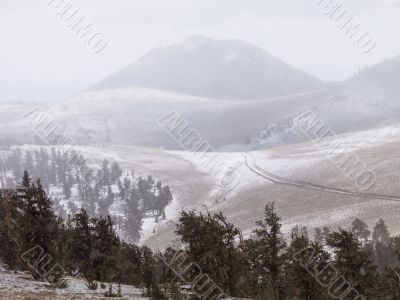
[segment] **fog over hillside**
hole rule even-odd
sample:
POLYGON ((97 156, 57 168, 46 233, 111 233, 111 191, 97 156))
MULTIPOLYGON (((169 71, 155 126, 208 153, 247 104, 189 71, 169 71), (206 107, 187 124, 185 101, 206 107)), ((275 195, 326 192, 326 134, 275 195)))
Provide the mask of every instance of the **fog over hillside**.
POLYGON ((68 134, 85 143, 100 143, 110 141, 121 144, 157 147, 178 150, 182 147, 155 121, 173 111, 177 112, 215 148, 231 151, 248 149, 252 150, 305 141, 307 137, 298 135, 293 129, 295 119, 306 111, 313 110, 323 123, 337 134, 372 128, 394 122, 400 117, 400 108, 397 73, 400 69, 398 58, 390 59, 361 71, 351 78, 341 82, 324 83, 270 56, 260 49, 240 41, 220 41, 198 36, 194 36, 182 44, 154 50, 136 63, 100 83, 95 87, 51 108, 51 115, 61 123, 68 134), (259 82, 253 78, 265 80, 253 89, 245 85, 259 82), (227 53, 236 53, 235 59, 226 62, 227 53), (220 93, 223 89, 231 91, 230 95, 220 93), (206 91, 211 93, 213 97, 203 97, 206 91), (274 75, 265 78, 266 70, 274 75))
MULTIPOLYGON (((293 129, 295 119, 308 110, 315 112, 323 123, 337 134, 372 128, 395 122, 400 118, 400 110, 398 76, 400 66, 398 56, 362 70, 347 80, 340 82, 323 82, 271 56, 261 49, 238 40, 214 40, 200 36, 193 36, 183 43, 153 50, 137 62, 101 82, 94 87, 63 102, 46 108, 53 119, 62 126, 65 135, 73 138, 75 142, 85 144, 111 143, 181 150, 180 146, 156 121, 174 111, 216 149, 232 151, 261 149, 280 145, 306 141, 307 137, 298 135, 293 129)), ((14 126, 25 126, 19 120, 14 126)))
POLYGON ((375 99, 376 102, 380 102, 388 104, 395 102, 400 98, 400 88, 399 84, 400 72, 400 55, 390 59, 386 59, 382 62, 373 66, 365 68, 356 75, 345 82, 346 87, 350 90, 366 98, 375 99))
POLYGON ((84 2, 3 0, 0 6, 0 29, 3 39, 0 51, 0 299, 74 299, 219 300, 263 300, 400 299, 400 223, 398 217, 400 206, 400 44, 392 32, 400 22, 398 16, 400 6, 391 0, 346 1, 238 0, 172 0, 168 1, 88 0, 84 2), (335 275, 330 286, 320 283, 322 273, 314 274, 320 267, 329 268, 325 278, 335 275))

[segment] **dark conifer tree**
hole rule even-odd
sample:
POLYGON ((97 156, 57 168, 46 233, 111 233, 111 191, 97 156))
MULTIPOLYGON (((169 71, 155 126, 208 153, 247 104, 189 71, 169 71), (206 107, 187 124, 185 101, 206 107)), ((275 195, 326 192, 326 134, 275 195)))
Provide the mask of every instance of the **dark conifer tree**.
MULTIPOLYGON (((22 233, 22 247, 23 251, 29 251, 37 246, 45 254, 55 259, 58 257, 56 241, 59 233, 59 225, 60 225, 56 216, 52 209, 52 203, 41 184, 40 180, 37 180, 36 183, 31 183, 28 175, 25 171, 21 187, 17 190, 23 200, 23 220, 21 221, 22 233)), ((44 266, 38 266, 35 268, 31 268, 32 274, 36 279, 41 279, 41 272, 36 272, 44 266)))
POLYGON ((255 265, 262 275, 262 279, 261 284, 262 288, 268 290, 280 297, 280 295, 282 288, 280 280, 282 262, 281 252, 285 249, 285 242, 281 230, 280 218, 275 211, 274 203, 270 203, 266 205, 264 213, 264 220, 255 222, 257 226, 254 231, 255 239, 255 250, 257 254, 255 265))
POLYGON ((96 280, 106 282, 111 282, 116 275, 116 257, 115 255, 118 251, 120 241, 115 232, 113 228, 113 224, 110 215, 106 217, 102 217, 92 220, 94 227, 93 249, 91 253, 90 258, 92 264, 92 268, 95 272, 96 280))
POLYGON ((283 274, 285 285, 284 293, 285 299, 318 300, 328 299, 326 296, 326 291, 309 272, 308 268, 311 269, 318 265, 321 269, 328 264, 330 259, 329 254, 325 252, 320 244, 310 242, 306 237, 302 236, 295 239, 290 245, 284 255, 283 274))
POLYGON ((21 200, 13 190, 0 190, 0 259, 9 267, 13 269, 21 269, 23 265, 20 259, 21 250, 22 250, 21 224, 23 220, 23 204, 21 200))
POLYGON ((339 228, 339 230, 330 234, 327 239, 327 245, 333 248, 335 255, 334 265, 342 276, 347 279, 359 293, 365 297, 371 296, 373 290, 374 290, 376 282, 376 268, 372 263, 367 253, 361 249, 361 244, 354 236, 350 230, 344 230, 339 228))
POLYGON ((197 214, 193 211, 189 212, 182 211, 177 226, 176 232, 185 248, 190 259, 200 265, 204 273, 208 274, 222 289, 232 295, 239 295, 238 289, 241 278, 245 278, 242 272, 241 267, 234 244, 236 238, 240 238, 240 230, 228 222, 222 213, 212 215, 208 212, 205 216, 201 213, 197 214))
POLYGON ((131 241, 137 242, 140 236, 139 235, 142 223, 142 214, 141 210, 139 206, 139 198, 137 193, 135 190, 131 192, 129 198, 126 199, 126 203, 127 207, 126 208, 125 231, 131 241))
POLYGON ((395 251, 389 231, 384 221, 380 219, 374 228, 372 236, 372 245, 374 252, 373 259, 375 263, 379 266, 379 271, 382 271, 386 267, 394 264, 397 262, 397 258, 395 258, 395 251))
POLYGON ((118 163, 114 162, 113 164, 112 162, 110 173, 111 182, 114 184, 115 184, 117 179, 122 175, 122 171, 118 163))
POLYGON ((371 234, 371 233, 368 229, 368 225, 360 219, 357 218, 353 221, 351 230, 355 238, 359 239, 362 243, 366 243, 371 234))
POLYGON ((73 225, 71 231, 71 249, 70 255, 71 259, 76 267, 78 272, 83 275, 86 280, 91 283, 95 280, 95 276, 94 271, 91 264, 91 256, 93 248, 93 236, 92 231, 93 229, 90 223, 90 219, 86 211, 82 210, 75 214, 72 220, 73 225))

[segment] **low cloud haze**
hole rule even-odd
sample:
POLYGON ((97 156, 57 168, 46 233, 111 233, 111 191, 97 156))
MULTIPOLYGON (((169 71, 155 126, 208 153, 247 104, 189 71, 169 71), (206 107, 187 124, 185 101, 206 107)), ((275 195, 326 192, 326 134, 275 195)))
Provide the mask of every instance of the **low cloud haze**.
POLYGON ((128 65, 155 47, 181 42, 193 34, 201 34, 215 39, 236 38, 256 45, 287 62, 324 80, 341 80, 349 77, 360 68, 400 54, 400 41, 394 34, 400 23, 398 16, 400 1, 391 0, 379 1, 342 0, 343 5, 347 6, 361 22, 365 29, 377 36, 377 47, 370 54, 361 54, 326 15, 317 8, 314 1, 308 0, 295 1, 291 0, 272 1, 260 0, 227 0, 213 1, 173 0, 168 2, 159 0, 138 1, 122 0, 106 1, 100 0, 68 1, 86 17, 106 38, 109 44, 104 51, 94 55, 47 5, 48 1, 14 0, 3 0, 0 5, 0 32, 2 39, 0 50, 0 102, 9 102, 16 99, 28 101, 54 101, 69 97, 128 65))

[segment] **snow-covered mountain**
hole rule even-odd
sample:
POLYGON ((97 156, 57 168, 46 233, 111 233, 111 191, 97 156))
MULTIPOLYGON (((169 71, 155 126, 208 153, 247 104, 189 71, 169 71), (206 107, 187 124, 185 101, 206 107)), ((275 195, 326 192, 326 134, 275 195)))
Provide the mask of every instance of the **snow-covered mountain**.
POLYGON ((322 84, 320 80, 287 64, 257 47, 239 40, 215 40, 196 35, 177 45, 155 49, 144 56, 140 59, 123 70, 105 79, 92 88, 97 90, 126 88, 136 86, 171 91, 183 94, 215 98, 246 99, 260 98, 293 94, 320 88, 322 84))
POLYGON ((257 149, 305 141, 293 131, 293 120, 306 111, 311 110, 326 126, 337 134, 373 128, 400 119, 400 56, 366 69, 349 79, 338 83, 325 83, 283 62, 257 47, 238 40, 214 40, 200 36, 193 36, 184 42, 173 46, 155 49, 133 64, 99 83, 91 89, 53 108, 51 113, 64 127, 69 134, 88 144, 108 141, 114 143, 174 149, 180 149, 179 145, 157 124, 157 120, 174 110, 188 121, 190 126, 200 132, 203 138, 217 149, 232 150, 257 149))
POLYGON ((307 111, 312 111, 326 129, 330 129, 337 134, 368 129, 398 121, 400 116, 399 76, 396 76, 400 69, 399 59, 395 58, 372 67, 341 83, 326 85, 323 89, 284 96, 259 99, 220 99, 185 95, 183 94, 139 87, 88 91, 52 108, 51 113, 58 123, 62 123, 68 136, 72 136, 84 143, 101 143, 106 141, 121 144, 173 149, 177 150, 181 148, 162 127, 157 124, 157 120, 174 111, 187 121, 189 127, 198 131, 204 140, 210 143, 214 148, 233 151, 265 148, 304 141, 293 129, 295 118, 307 111))
MULTIPOLYGON (((218 41, 199 36, 195 36, 180 44, 154 50, 134 64, 100 83, 94 88, 50 108, 49 114, 64 131, 66 137, 70 137, 78 144, 100 144, 105 142, 120 144, 173 149, 177 150, 182 148, 156 121, 174 111, 187 121, 190 128, 198 131, 204 140, 216 149, 233 151, 259 149, 304 141, 304 137, 299 137, 293 129, 294 119, 306 111, 312 111, 320 121, 337 134, 368 129, 398 121, 400 117, 400 56, 368 68, 349 79, 338 83, 322 83, 318 80, 284 63, 256 47, 237 40, 226 40, 218 41), (266 97, 278 93, 291 95, 266 97), (197 95, 214 95, 214 97, 202 97, 197 95), (252 97, 262 97, 259 99, 248 99, 252 97), (133 85, 141 85, 149 87, 138 87, 133 85)), ((24 125, 19 115, 18 122, 4 124, 1 132, 18 132, 20 126, 24 125)), ((8 116, 9 107, 5 107, 0 113, 8 116)))

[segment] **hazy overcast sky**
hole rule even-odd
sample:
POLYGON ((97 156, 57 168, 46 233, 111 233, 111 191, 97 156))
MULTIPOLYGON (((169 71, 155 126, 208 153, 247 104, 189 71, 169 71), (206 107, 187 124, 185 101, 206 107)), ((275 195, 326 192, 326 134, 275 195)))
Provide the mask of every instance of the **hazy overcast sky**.
POLYGON ((47 6, 48 0, 0 0, 0 101, 26 100, 49 101, 65 97, 87 87, 129 64, 154 47, 181 42, 195 33, 218 39, 237 38, 254 44, 289 63, 325 80, 340 80, 349 77, 361 66, 370 65, 400 54, 400 39, 397 32, 400 27, 400 0, 342 0, 343 4, 351 9, 366 29, 377 36, 377 47, 369 54, 361 54, 326 15, 315 6, 315 0, 66 0, 82 13, 104 36, 108 43, 107 48, 99 54, 93 54, 83 43, 59 18, 53 9, 47 6))

